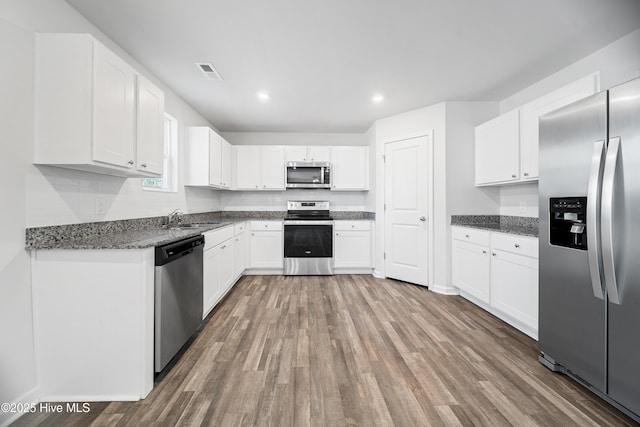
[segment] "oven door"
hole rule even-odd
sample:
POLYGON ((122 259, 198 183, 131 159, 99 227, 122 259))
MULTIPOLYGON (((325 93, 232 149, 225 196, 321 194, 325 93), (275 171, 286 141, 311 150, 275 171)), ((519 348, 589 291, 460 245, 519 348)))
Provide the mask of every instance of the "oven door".
POLYGON ((299 221, 284 221, 284 258, 333 258, 333 221, 323 221, 301 220, 299 221))

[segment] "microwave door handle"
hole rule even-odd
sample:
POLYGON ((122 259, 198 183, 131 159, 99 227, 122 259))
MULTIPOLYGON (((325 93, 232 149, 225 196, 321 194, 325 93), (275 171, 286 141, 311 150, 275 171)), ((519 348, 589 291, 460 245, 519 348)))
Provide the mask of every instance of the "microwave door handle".
POLYGON ((320 183, 323 184, 325 183, 324 176, 324 170, 325 170, 324 166, 322 167, 320 167, 320 183))
POLYGON ((602 174, 602 161, 604 157, 605 140, 599 140, 595 142, 593 152, 588 183, 587 206, 587 234, 588 262, 594 296, 599 299, 604 300, 603 286, 601 276, 600 251, 601 243, 599 237, 598 216, 598 212, 597 208, 600 195, 599 187, 602 174))

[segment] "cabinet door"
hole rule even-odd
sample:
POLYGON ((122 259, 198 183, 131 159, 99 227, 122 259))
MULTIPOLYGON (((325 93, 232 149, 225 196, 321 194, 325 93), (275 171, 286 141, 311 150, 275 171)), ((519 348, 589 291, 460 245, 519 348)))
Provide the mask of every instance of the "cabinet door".
POLYGON ((222 184, 222 160, 221 156, 222 152, 222 137, 212 130, 209 130, 209 183, 214 186, 220 187, 222 184))
POLYGON ((538 327, 538 261, 533 258, 509 253, 493 249, 491 260, 491 305, 537 331, 538 327))
POLYGON ((490 281, 490 268, 489 249, 486 247, 457 240, 453 240, 452 249, 452 282, 454 286, 488 304, 490 303, 491 282, 490 281))
POLYGON ((221 282, 221 293, 224 295, 233 284, 234 276, 234 238, 228 240, 221 244, 221 264, 220 268, 221 282))
POLYGON ((596 75, 590 75, 574 82, 536 100, 523 106, 521 110, 521 124, 522 176, 523 180, 537 179, 538 175, 539 118, 540 116, 596 93, 597 91, 597 79, 596 75))
POLYGON ((234 278, 239 277, 243 272, 246 267, 246 249, 247 233, 245 232, 238 235, 234 237, 234 256, 233 260, 234 270, 234 278))
POLYGON ((307 158, 307 146, 285 146, 285 156, 286 162, 304 162, 308 161, 307 158))
POLYGON ((332 179, 333 181, 331 189, 335 191, 368 190, 368 151, 367 147, 331 147, 332 179))
POLYGON ((127 63, 101 45, 94 43, 93 122, 93 160, 96 161, 133 169, 134 165, 134 141, 135 135, 134 120, 135 72, 127 63))
POLYGON ((262 190, 285 190, 285 178, 284 146, 264 146, 261 148, 262 154, 261 164, 262 190))
POLYGON ((250 268, 283 268, 283 240, 282 231, 252 231, 250 239, 250 268))
POLYGON ((256 146, 236 146, 236 160, 235 164, 236 176, 236 188, 240 190, 258 190, 261 181, 260 170, 260 147, 256 146))
POLYGON ((205 251, 203 255, 203 318, 210 312, 222 295, 221 264, 222 264, 221 257, 222 253, 221 248, 221 244, 205 251))
POLYGON ((520 139, 519 110, 514 110, 476 127, 475 132, 475 167, 476 185, 512 182, 520 179, 520 139))
POLYGON ((314 162, 331 162, 331 147, 327 146, 309 146, 307 149, 307 161, 314 162))
POLYGON ((230 189, 231 185, 232 167, 231 150, 231 146, 226 140, 222 139, 221 161, 222 175, 222 188, 230 189))
POLYGON ((136 167, 138 171, 159 175, 163 175, 164 163, 165 140, 164 129, 164 93, 144 77, 137 75, 137 121, 136 126, 137 130, 136 147, 136 167))
POLYGON ((334 268, 368 268, 372 267, 371 256, 371 233, 368 231, 336 231, 334 234, 334 268))

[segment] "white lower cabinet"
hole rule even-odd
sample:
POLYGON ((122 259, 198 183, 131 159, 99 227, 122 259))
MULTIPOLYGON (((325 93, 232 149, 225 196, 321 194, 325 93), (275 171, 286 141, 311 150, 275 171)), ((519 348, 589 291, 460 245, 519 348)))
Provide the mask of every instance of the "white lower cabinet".
POLYGON ((38 373, 39 399, 48 402, 109 401, 135 401, 146 397, 154 385, 154 248, 126 250, 113 249, 95 250, 41 250, 31 252, 33 305, 34 318, 35 362, 38 373))
POLYGON ((537 340, 538 326, 538 241, 536 237, 521 236, 461 227, 452 227, 452 284, 461 290, 461 295, 537 340))
POLYGON ((250 247, 249 268, 260 269, 283 269, 283 226, 282 221, 250 221, 250 227, 251 231, 250 236, 250 247))
POLYGON ((368 269, 372 268, 372 242, 371 221, 351 221, 339 220, 334 222, 334 268, 338 269, 342 268, 353 269, 363 268, 368 269))
POLYGON ((491 260, 491 305, 523 323, 533 330, 538 330, 538 260, 527 256, 518 255, 498 250, 493 250, 491 260))
POLYGON ((234 275, 236 278, 242 275, 246 267, 247 255, 247 234, 245 231, 246 227, 246 223, 235 224, 234 229, 234 250, 233 265, 234 275))
POLYGON ((204 233, 205 243, 203 258, 203 318, 207 316, 215 306, 231 288, 238 277, 235 273, 234 266, 234 255, 235 251, 234 244, 234 226, 232 225, 204 233))

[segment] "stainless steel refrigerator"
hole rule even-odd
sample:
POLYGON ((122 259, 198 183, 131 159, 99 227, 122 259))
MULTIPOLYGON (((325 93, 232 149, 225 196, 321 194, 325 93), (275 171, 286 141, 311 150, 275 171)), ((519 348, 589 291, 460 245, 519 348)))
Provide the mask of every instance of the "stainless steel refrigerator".
POLYGON ((540 240, 539 341, 540 361, 552 370, 566 373, 640 422, 640 79, 636 79, 545 115, 540 120, 539 175, 540 240))

